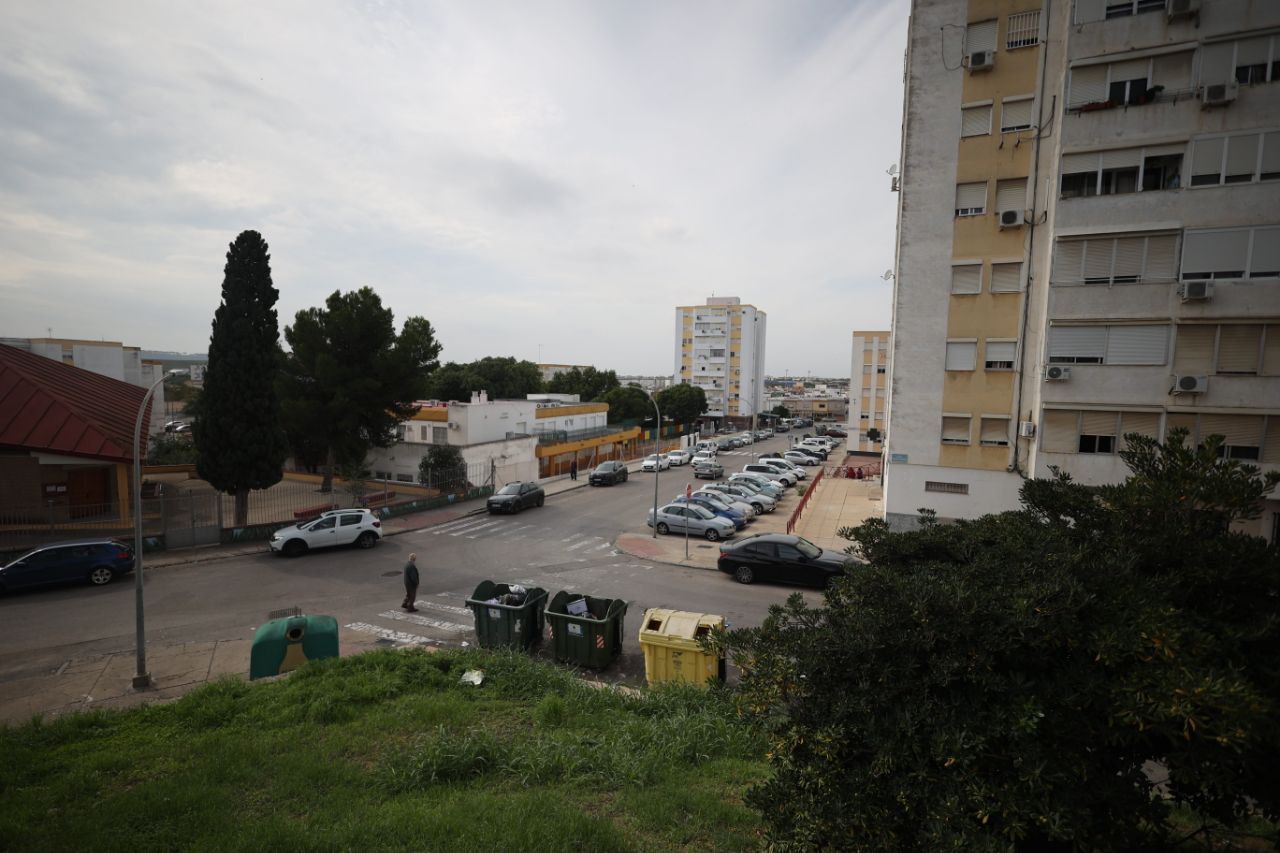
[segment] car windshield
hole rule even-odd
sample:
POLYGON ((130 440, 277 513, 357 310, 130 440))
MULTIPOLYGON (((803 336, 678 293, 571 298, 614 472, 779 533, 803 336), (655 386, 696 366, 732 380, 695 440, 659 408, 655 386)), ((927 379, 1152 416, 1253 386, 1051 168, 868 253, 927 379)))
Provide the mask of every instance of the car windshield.
POLYGON ((692 503, 688 508, 692 512, 698 517, 705 520, 715 518, 714 513, 707 509, 692 503))
POLYGON ((647 460, 651 460, 650 461, 658 459, 658 458, 657 454, 651 454, 647 457, 647 460))
POLYGON ((520 492, 520 483, 511 483, 501 488, 497 493, 499 495, 518 495, 520 492))
POLYGON ((804 556, 811 559, 816 558, 822 554, 822 549, 811 542, 801 537, 796 537, 795 546, 801 553, 804 556))

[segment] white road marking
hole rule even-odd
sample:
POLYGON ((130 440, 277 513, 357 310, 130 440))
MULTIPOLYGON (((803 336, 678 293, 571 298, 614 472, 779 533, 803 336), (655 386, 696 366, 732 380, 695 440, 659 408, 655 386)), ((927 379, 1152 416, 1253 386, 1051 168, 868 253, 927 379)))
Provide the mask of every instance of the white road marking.
POLYGON ((465 607, 453 606, 425 600, 416 600, 415 606, 428 608, 433 610, 437 610, 450 613, 461 616, 468 617, 472 616, 472 611, 465 607))
POLYGON ((525 524, 508 528, 498 533, 499 536, 509 536, 521 531, 527 530, 535 526, 532 524, 525 524))
POLYGON ((599 539, 599 537, 590 537, 588 538, 569 546, 563 550, 570 552, 582 547, 592 544, 595 541, 599 539))
POLYGON ((407 612, 387 611, 377 615, 382 618, 407 622, 420 626, 434 628, 455 633, 466 633, 472 630, 471 626, 467 626, 455 623, 430 618, 407 612))
POLYGON ((606 541, 592 549, 594 551, 598 551, 607 549, 611 547, 610 543, 606 541))
POLYGON ((462 520, 449 523, 432 529, 431 531, 434 535, 438 535, 468 528, 480 523, 484 520, 482 516, 481 518, 469 518, 462 520))
MULTIPOLYGON (((472 534, 483 529, 497 525, 502 523, 497 521, 491 521, 486 523, 480 524, 466 529, 462 529, 449 533, 449 535, 455 537, 467 534, 472 534)), ((477 538, 474 536, 468 536, 468 538, 477 538)))
POLYGON ((344 625, 348 629, 374 635, 384 639, 402 643, 419 644, 428 644, 432 642, 429 638, 418 635, 388 629, 362 622, 357 622, 344 625))
POLYGON ((586 534, 574 534, 561 540, 561 542, 568 543, 580 538, 586 534))

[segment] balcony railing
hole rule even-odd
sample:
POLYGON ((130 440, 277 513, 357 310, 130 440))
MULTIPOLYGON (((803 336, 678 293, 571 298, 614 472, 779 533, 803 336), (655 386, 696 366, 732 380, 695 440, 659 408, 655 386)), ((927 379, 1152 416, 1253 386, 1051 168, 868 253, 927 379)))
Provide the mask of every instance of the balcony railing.
POLYGON ((539 445, 558 444, 601 437, 622 432, 625 427, 616 425, 573 430, 541 430, 535 433, 539 445))

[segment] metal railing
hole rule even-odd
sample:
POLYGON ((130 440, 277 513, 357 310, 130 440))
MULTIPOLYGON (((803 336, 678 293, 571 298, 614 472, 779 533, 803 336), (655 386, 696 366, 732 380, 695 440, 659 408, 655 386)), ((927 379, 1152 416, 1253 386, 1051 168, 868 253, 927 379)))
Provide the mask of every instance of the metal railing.
POLYGON ((787 523, 786 532, 789 534, 793 533, 809 500, 816 490, 823 477, 825 472, 825 468, 819 468, 817 473, 810 484, 806 488, 799 502, 793 512, 787 523))
POLYGON ((620 425, 587 428, 576 430, 541 430, 534 433, 537 438, 538 444, 543 445, 557 444, 594 438, 615 434, 624 431, 625 427, 620 425))

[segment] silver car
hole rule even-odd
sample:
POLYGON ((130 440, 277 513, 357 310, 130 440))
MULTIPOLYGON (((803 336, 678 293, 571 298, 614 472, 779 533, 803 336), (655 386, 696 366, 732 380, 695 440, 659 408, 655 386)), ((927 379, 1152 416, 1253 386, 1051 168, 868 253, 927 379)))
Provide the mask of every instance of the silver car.
MULTIPOLYGON (((717 516, 709 510, 696 505, 688 506, 670 504, 657 510, 656 530, 659 534, 676 533, 700 536, 712 542, 730 538, 735 534, 735 525, 731 521, 717 516)), ((654 511, 649 510, 647 526, 655 527, 654 511)))
POLYGON ((773 497, 761 492, 754 491, 744 486, 727 483, 717 483, 704 486, 704 490, 709 490, 732 497, 736 500, 744 502, 756 509, 758 514, 765 512, 772 512, 776 509, 777 503, 773 497))
POLYGON ((760 463, 768 465, 780 471, 790 473, 800 480, 807 479, 807 472, 801 467, 781 458, 775 457, 765 457, 758 460, 760 463))
POLYGON ((755 473, 781 483, 787 486, 795 486, 799 479, 793 474, 789 472, 783 472, 774 467, 763 462, 755 462, 744 465, 742 471, 750 473, 755 473))
POLYGON ((756 508, 742 498, 731 493, 716 491, 710 488, 703 488, 694 492, 695 495, 702 495, 717 499, 730 509, 742 514, 749 519, 761 514, 756 508))

